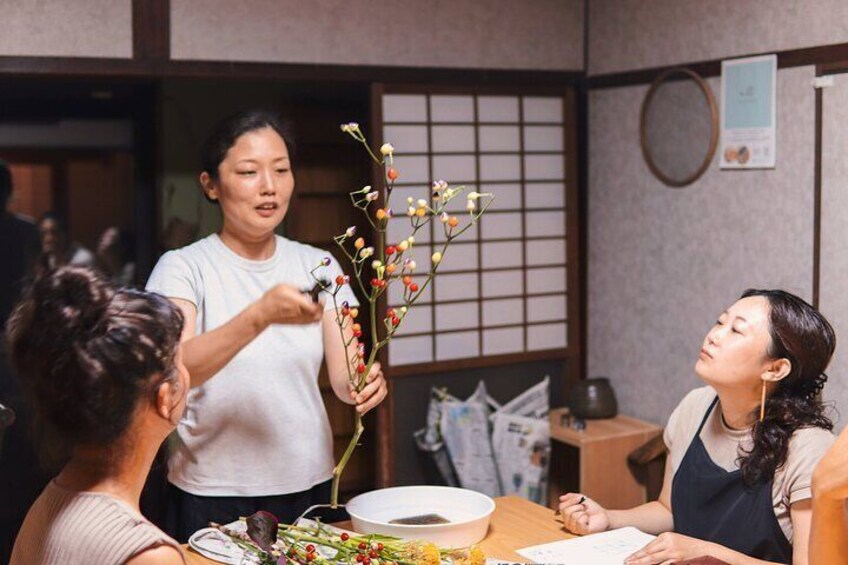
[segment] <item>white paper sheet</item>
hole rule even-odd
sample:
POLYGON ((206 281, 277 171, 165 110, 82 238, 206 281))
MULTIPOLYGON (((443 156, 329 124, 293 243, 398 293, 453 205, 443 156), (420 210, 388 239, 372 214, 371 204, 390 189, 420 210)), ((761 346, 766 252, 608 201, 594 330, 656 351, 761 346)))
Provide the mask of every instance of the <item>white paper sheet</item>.
POLYGON ((655 536, 647 534, 633 527, 627 527, 606 532, 519 549, 517 553, 537 563, 559 563, 565 565, 582 565, 591 563, 593 565, 622 565, 625 558, 637 551, 653 540, 655 536))

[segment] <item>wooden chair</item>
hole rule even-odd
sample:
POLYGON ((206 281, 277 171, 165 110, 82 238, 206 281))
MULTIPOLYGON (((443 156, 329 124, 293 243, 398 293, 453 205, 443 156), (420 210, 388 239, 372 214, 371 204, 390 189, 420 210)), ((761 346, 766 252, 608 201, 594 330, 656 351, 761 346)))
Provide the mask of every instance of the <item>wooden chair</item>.
POLYGON ((638 482, 645 485, 647 493, 647 500, 650 501, 658 499, 662 486, 667 450, 661 433, 647 442, 642 446, 632 451, 628 456, 628 463, 638 482))

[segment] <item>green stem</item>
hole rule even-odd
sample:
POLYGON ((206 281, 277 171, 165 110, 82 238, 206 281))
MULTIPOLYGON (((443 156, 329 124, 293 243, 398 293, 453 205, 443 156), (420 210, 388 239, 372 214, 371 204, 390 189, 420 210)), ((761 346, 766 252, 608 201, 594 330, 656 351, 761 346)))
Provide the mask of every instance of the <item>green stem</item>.
POLYGON ((354 434, 344 453, 340 459, 333 472, 333 476, 331 496, 331 507, 334 509, 338 508, 338 496, 339 484, 342 473, 346 465, 357 445, 360 437, 365 429, 362 423, 362 415, 356 411, 354 434))

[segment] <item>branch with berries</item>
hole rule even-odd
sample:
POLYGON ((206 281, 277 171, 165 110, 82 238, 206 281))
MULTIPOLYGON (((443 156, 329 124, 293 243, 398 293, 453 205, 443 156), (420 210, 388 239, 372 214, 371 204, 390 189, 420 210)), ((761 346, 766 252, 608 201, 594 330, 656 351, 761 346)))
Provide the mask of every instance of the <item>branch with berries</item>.
POLYGON ((485 557, 479 547, 452 549, 442 549, 431 543, 374 534, 368 535, 357 535, 323 524, 319 521, 301 525, 281 524, 272 513, 261 511, 240 520, 244 526, 211 524, 227 536, 243 551, 255 556, 259 565, 327 565, 331 564, 370 565, 439 565, 444 562, 456 565, 484 565, 485 557))
MULTIPOLYGON (((365 237, 358 236, 355 225, 333 239, 353 267, 354 277, 340 275, 332 282, 320 277, 320 272, 330 263, 327 257, 310 272, 325 293, 329 294, 335 307, 337 324, 348 356, 347 370, 349 381, 357 393, 361 391, 380 350, 387 345, 402 326, 412 307, 432 281, 452 242, 477 223, 495 198, 491 193, 471 192, 465 195, 466 203, 462 219, 449 213, 447 209, 450 202, 463 196, 465 186, 453 187, 443 180, 432 182, 431 200, 407 198, 403 206, 410 227, 409 236, 399 241, 387 242, 386 230, 395 215, 392 206, 392 192, 401 173, 394 167, 394 147, 388 142, 376 152, 371 148, 358 124, 349 123, 341 125, 341 130, 363 145, 372 160, 384 170, 382 187, 367 186, 350 193, 352 205, 363 213, 372 229, 373 243, 369 245, 365 237), (432 253, 430 267, 419 284, 413 278, 417 268, 416 261, 410 256, 416 240, 416 234, 432 222, 439 222, 445 236, 440 248, 432 253), (358 342, 363 333, 357 320, 359 309, 336 299, 344 285, 355 285, 367 300, 367 314, 370 320, 371 347, 367 357, 364 345, 358 342), (378 313, 379 300, 393 284, 403 284, 401 306, 378 313)), ((338 489, 340 477, 364 430, 361 416, 357 411, 353 437, 333 471, 331 502, 333 508, 338 506, 338 489)))

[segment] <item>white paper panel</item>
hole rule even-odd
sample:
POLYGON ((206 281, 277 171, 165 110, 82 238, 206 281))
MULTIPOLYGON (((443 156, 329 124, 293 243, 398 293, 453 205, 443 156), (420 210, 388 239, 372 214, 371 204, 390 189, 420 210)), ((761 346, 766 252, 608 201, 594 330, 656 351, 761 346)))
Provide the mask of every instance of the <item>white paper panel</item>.
MULTIPOLYGON (((415 305, 409 309, 400 326, 396 335, 400 335, 432 331, 432 306, 428 305, 415 305)), ((383 324, 383 320, 378 320, 378 324, 383 324)), ((385 328, 384 324, 381 328, 385 328)))
POLYGON ((500 242, 488 243, 484 242, 482 245, 482 266, 484 269, 516 266, 522 266, 522 245, 520 241, 514 242, 500 242))
POLYGON ((426 122, 427 118, 427 101, 425 95, 388 94, 383 96, 383 122, 426 122))
POLYGON ((535 240, 527 242, 527 265, 533 265, 559 264, 566 262, 566 250, 565 239, 552 239, 550 240, 535 240))
POLYGON ((436 331, 439 331, 477 327, 479 322, 479 302, 475 302, 459 303, 436 305, 436 331))
POLYGON ((534 297, 527 299, 527 322, 535 322, 551 320, 562 320, 566 318, 566 296, 564 294, 551 296, 534 297))
POLYGON ((481 122, 508 122, 515 123, 519 121, 519 101, 518 97, 508 96, 478 96, 478 120, 481 122))
MULTIPOLYGON (((393 217, 387 225, 386 236, 387 245, 394 245, 407 238, 412 234, 413 229, 410 220, 406 215, 393 217)), ((415 236, 416 243, 425 244, 429 243, 430 235, 430 229, 427 227, 419 229, 415 236)))
POLYGON ((515 213, 498 213, 486 214, 481 218, 479 223, 481 231, 481 236, 484 240, 496 238, 520 238, 522 233, 522 215, 519 211, 515 213))
POLYGON ((524 131, 524 151, 564 151, 564 128, 561 126, 525 126, 524 131))
POLYGON ((528 269, 527 276, 527 290, 528 294, 555 292, 565 292, 567 289, 567 272, 565 267, 555 267, 553 268, 542 268, 528 269))
POLYGON ((397 337, 392 340, 388 347, 389 355, 389 363, 396 366, 417 363, 430 362, 434 360, 432 348, 432 338, 429 336, 419 336, 417 337, 397 337))
POLYGON ((464 95, 433 95, 430 100, 431 104, 431 111, 430 118, 432 123, 441 122, 474 122, 474 100, 472 96, 464 95))
POLYGON ((485 301, 482 303, 483 311, 483 326, 489 326, 511 324, 521 324, 524 320, 524 301, 520 298, 512 299, 485 301))
POLYGON ((529 180, 561 180, 565 178, 565 172, 564 157, 561 155, 524 155, 525 178, 529 180))
POLYGON ((566 206, 565 201, 565 187, 564 183, 527 183, 525 186, 525 206, 528 208, 563 208, 566 206))
POLYGON ((524 276, 522 270, 511 270, 507 271, 484 272, 482 282, 483 297, 517 296, 523 293, 524 285, 523 280, 524 276))
POLYGON ((432 283, 435 285, 435 296, 437 301, 449 300, 472 299, 476 299, 479 294, 479 280, 477 274, 445 274, 439 273, 432 283))
POLYGON ((444 360, 473 357, 479 356, 479 334, 476 330, 471 332, 461 332, 436 335, 436 346, 437 350, 436 359, 440 361, 444 360))
POLYGON ((521 195, 521 184, 516 184, 487 183, 480 185, 480 191, 485 192, 491 192, 495 197, 488 210, 513 210, 522 208, 521 195))
POLYGON ((449 184, 454 185, 476 180, 476 160, 474 155, 436 155, 432 157, 434 179, 445 179, 449 184))
POLYGON ((396 156, 405 153, 428 152, 429 150, 426 125, 385 125, 384 130, 383 139, 394 146, 396 151, 396 156))
POLYGON ((478 265, 478 243, 453 242, 443 257, 439 269, 439 273, 451 271, 476 269, 478 265))
POLYGON ((429 184, 431 181, 429 171, 429 158, 426 156, 405 156, 401 155, 394 158, 394 167, 399 173, 399 177, 396 182, 404 184, 411 183, 422 183, 429 184))
POLYGON ((445 152, 474 152, 476 147, 474 126, 455 126, 447 125, 445 126, 433 126, 431 131, 432 139, 432 150, 434 153, 445 152))
POLYGON ((556 123, 561 123, 563 120, 563 100, 559 97, 523 97, 523 119, 525 123, 535 122, 556 123))
POLYGON ((567 325, 564 321, 563 323, 528 326, 528 350, 534 350, 557 349, 567 347, 567 325))
POLYGON ((494 151, 513 151, 517 152, 521 151, 519 126, 479 126, 479 143, 481 152, 494 151))
MULTIPOLYGON (((404 285, 401 280, 393 280, 389 287, 388 294, 388 302, 392 307, 405 305, 403 298, 404 285)), ((424 290, 416 303, 427 303, 432 302, 432 288, 429 284, 424 290)), ((425 275, 414 276, 413 281, 421 287, 423 286, 426 279, 425 275)))
POLYGON ((515 181, 521 179, 521 163, 519 155, 480 155, 480 180, 485 181, 515 181))
POLYGON ((523 330, 520 326, 513 328, 503 328, 487 330, 483 330, 483 354, 488 355, 503 354, 523 351, 523 330))
POLYGON ((561 211, 554 211, 550 212, 525 212, 526 230, 526 236, 531 237, 558 236, 565 236, 565 212, 561 211))

